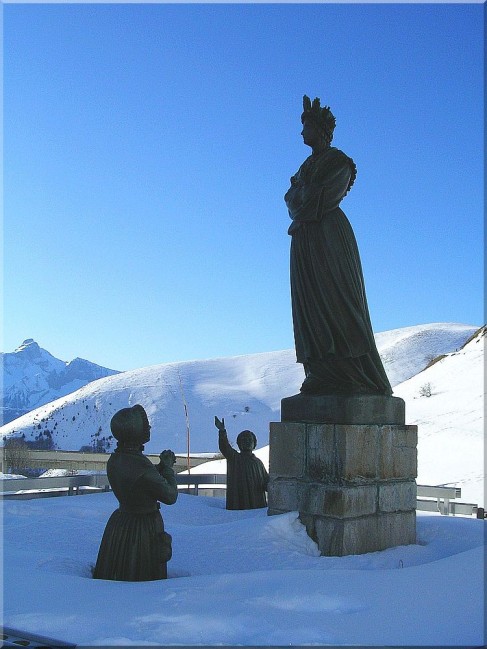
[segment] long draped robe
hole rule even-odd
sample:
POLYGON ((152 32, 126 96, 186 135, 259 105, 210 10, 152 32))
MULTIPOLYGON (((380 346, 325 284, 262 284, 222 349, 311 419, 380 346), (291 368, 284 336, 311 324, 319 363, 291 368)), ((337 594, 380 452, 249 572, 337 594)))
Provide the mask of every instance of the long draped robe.
POLYGON ((329 147, 320 153, 311 155, 301 166, 296 175, 291 178, 291 187, 284 196, 292 222, 288 232, 292 236, 290 266, 292 310, 297 362, 303 363, 306 375, 301 391, 315 393, 370 393, 391 395, 392 391, 375 344, 367 303, 360 257, 352 227, 339 205, 355 179, 356 170, 352 160, 337 148, 329 147))
POLYGON ((161 464, 157 469, 141 451, 118 448, 108 459, 107 468, 108 479, 119 504, 119 508, 113 512, 107 523, 101 543, 93 576, 97 579, 132 581, 143 581, 167 578, 167 563, 171 555, 171 536, 165 533, 163 520, 159 511, 159 501, 170 505, 176 501, 178 493, 173 469, 161 464))
POLYGON ((221 452, 227 460, 227 477, 226 508, 230 510, 237 510, 263 508, 267 506, 266 493, 269 477, 262 461, 251 452, 238 452, 229 443, 226 432, 219 431, 219 447, 221 452))

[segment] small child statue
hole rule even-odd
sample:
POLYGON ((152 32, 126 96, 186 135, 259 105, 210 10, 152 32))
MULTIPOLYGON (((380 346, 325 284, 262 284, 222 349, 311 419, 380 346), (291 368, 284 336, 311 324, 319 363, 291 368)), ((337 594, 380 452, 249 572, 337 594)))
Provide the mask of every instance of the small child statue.
POLYGON ((233 448, 228 440, 224 419, 220 421, 215 415, 215 425, 219 432, 219 449, 227 461, 227 477, 226 508, 230 510, 237 510, 262 508, 267 506, 266 493, 269 479, 269 475, 261 460, 254 455, 253 451, 257 444, 257 439, 254 433, 248 430, 241 431, 236 439, 240 453, 233 448))

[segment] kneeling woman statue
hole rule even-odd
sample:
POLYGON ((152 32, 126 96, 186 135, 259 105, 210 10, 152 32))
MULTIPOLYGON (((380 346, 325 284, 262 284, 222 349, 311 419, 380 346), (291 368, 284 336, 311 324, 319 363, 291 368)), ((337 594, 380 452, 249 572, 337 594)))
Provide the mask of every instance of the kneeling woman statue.
POLYGON ((114 511, 107 523, 101 543, 93 577, 99 579, 130 581, 141 581, 167 579, 167 562, 172 556, 171 536, 165 532, 158 501, 170 505, 175 503, 178 495, 173 466, 176 460, 174 453, 168 449, 160 454, 160 464, 156 466, 142 453, 144 444, 150 440, 150 426, 146 412, 140 404, 129 408, 125 408, 116 413, 111 421, 111 430, 118 443, 116 450, 110 457, 107 464, 108 479, 120 507, 114 511))

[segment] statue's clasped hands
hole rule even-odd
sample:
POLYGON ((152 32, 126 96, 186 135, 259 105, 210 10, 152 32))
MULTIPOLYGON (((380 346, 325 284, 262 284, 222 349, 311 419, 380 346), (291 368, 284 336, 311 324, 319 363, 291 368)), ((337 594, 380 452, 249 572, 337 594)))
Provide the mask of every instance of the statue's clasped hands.
POLYGON ((160 453, 159 457, 162 464, 171 468, 176 462, 176 457, 173 451, 171 450, 165 450, 160 453))

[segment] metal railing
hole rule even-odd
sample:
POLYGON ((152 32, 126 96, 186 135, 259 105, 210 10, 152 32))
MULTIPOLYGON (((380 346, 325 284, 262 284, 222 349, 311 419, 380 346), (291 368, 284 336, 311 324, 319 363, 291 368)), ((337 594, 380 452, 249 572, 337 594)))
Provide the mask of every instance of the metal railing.
MULTIPOLYGON (((65 495, 78 495, 98 491, 110 491, 110 485, 106 474, 99 474, 49 477, 4 479, 0 480, 0 497, 7 499, 37 497, 39 493, 46 496, 65 495)), ((176 481, 179 487, 190 490, 194 495, 198 495, 199 491, 203 486, 211 488, 217 485, 226 485, 226 474, 176 474, 176 481)))
MULTIPOLYGON (((461 488, 456 487, 438 486, 417 485, 417 509, 423 511, 436 511, 444 515, 453 515, 457 514, 464 515, 477 515, 481 509, 477 504, 469 503, 451 502, 461 497, 461 488)), ((479 517, 483 518, 483 515, 479 517)))
POLYGON ((110 487, 106 474, 93 474, 89 475, 81 475, 49 477, 4 479, 0 480, 0 495, 6 498, 14 494, 29 492, 67 492, 67 495, 75 495, 80 493, 80 488, 84 488, 109 491, 110 487))
POLYGON ((191 490, 194 495, 198 495, 200 488, 211 488, 218 484, 226 488, 226 474, 176 474, 175 476, 178 487, 185 487, 191 490))
MULTIPOLYGON (((5 479, 0 480, 0 497, 7 499, 33 498, 43 496, 76 495, 111 490, 106 473, 99 474, 52 477, 5 479)), ((436 486, 428 485, 417 485, 417 510, 438 512, 444 515, 474 515, 484 519, 484 510, 476 504, 459 502, 455 500, 461 497, 461 489, 457 487, 436 486)), ((197 496, 201 488, 218 488, 223 490, 226 486, 226 474, 188 474, 177 473, 175 477, 179 488, 197 496)))

